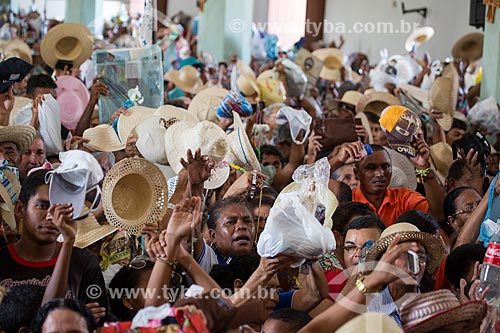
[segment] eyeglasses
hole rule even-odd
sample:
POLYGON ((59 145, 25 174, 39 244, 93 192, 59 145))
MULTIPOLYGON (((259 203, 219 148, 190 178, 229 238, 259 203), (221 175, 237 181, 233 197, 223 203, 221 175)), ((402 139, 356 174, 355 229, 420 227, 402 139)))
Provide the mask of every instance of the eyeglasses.
POLYGON ((478 205, 478 203, 475 203, 467 206, 463 209, 453 214, 452 217, 456 217, 458 215, 465 214, 469 214, 473 212, 478 205))
MULTIPOLYGON (((417 253, 418 258, 419 262, 419 263, 423 264, 424 263, 428 263, 430 261, 431 257, 429 254, 421 253, 417 253)), ((407 253, 406 252, 402 252, 400 256, 406 258, 407 253)))
POLYGON ((353 245, 355 244, 351 245, 352 244, 342 246, 343 249, 350 255, 352 255, 358 252, 363 250, 363 248, 365 248, 369 242, 374 242, 372 241, 368 241, 361 246, 353 245))

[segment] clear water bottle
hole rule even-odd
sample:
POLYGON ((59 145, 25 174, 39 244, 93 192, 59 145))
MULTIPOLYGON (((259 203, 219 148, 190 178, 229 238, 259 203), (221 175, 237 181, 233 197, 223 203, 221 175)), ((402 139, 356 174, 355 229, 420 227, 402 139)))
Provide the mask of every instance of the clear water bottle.
POLYGON ((481 284, 478 292, 479 294, 487 288, 485 287, 491 287, 486 297, 487 304, 499 306, 500 304, 500 231, 491 237, 483 262, 483 264, 480 275, 481 284))

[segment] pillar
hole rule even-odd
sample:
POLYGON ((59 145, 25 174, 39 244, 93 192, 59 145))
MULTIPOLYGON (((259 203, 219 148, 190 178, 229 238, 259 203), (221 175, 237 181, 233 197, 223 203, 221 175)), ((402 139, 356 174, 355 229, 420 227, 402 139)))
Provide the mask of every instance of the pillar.
POLYGON ((482 100, 494 95, 498 103, 500 100, 500 8, 496 8, 495 18, 494 23, 485 23, 484 43, 483 50, 483 58, 482 60, 483 72, 480 95, 482 100))
POLYGON ((97 35, 101 35, 103 26, 103 0, 95 0, 91 1, 85 0, 66 0, 66 5, 65 22, 78 22, 88 27, 92 34, 97 35))

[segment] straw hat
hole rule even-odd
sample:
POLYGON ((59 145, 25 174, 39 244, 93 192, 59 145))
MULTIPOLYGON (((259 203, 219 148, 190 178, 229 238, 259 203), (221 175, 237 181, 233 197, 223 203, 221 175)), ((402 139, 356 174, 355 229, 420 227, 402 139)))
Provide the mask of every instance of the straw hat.
POLYGON ((422 232, 415 226, 412 224, 404 222, 405 223, 397 223, 390 226, 383 231, 380 237, 367 252, 366 257, 366 262, 375 261, 381 257, 393 240, 397 233, 400 235, 400 239, 399 243, 414 241, 422 243, 424 246, 431 259, 427 265, 427 273, 432 274, 437 270, 445 255, 443 243, 438 238, 430 234, 422 232))
POLYGON ((280 78, 277 72, 272 69, 269 69, 264 71, 258 75, 257 80, 266 79, 266 78, 275 79, 275 80, 280 78))
POLYGON ((372 112, 380 116, 381 112, 388 106, 393 105, 399 105, 400 103, 397 97, 389 93, 385 92, 375 92, 375 91, 367 94, 366 92, 362 99, 359 100, 356 110, 359 112, 367 111, 372 112))
POLYGON ((436 113, 442 113, 444 117, 440 119, 437 119, 438 124, 447 132, 451 129, 453 122, 453 118, 458 96, 459 78, 458 74, 453 64, 446 64, 440 77, 436 78, 429 91, 429 106, 431 110, 434 109, 436 113))
POLYGON ((283 84, 280 80, 273 79, 271 78, 265 77, 257 79, 257 84, 260 90, 261 94, 260 99, 265 102, 266 106, 268 106, 277 103, 284 103, 286 96, 286 92, 285 88, 283 84))
POLYGON ((131 234, 136 235, 140 235, 143 228, 146 223, 152 223, 156 224, 162 219, 166 212, 167 208, 167 199, 168 187, 165 178, 159 168, 152 163, 142 158, 128 158, 121 161, 111 168, 104 179, 103 188, 103 203, 105 215, 110 224, 120 229, 124 229, 131 234))
POLYGON ((106 124, 102 124, 92 128, 86 129, 83 133, 83 138, 89 140, 89 142, 83 144, 84 146, 92 151, 113 152, 125 149, 125 143, 120 142, 118 136, 112 126, 106 124))
POLYGON ((409 96, 420 102, 425 109, 429 109, 429 92, 426 90, 407 83, 403 83, 398 87, 405 93, 409 96))
POLYGON ((81 80, 72 76, 65 75, 57 77, 57 86, 56 90, 57 94, 57 99, 61 112, 61 122, 67 129, 74 130, 83 114, 90 99, 90 94, 88 90, 81 80))
POLYGON ((430 164, 433 171, 441 185, 444 185, 451 165, 453 162, 453 154, 452 147, 446 143, 440 142, 430 146, 430 164))
POLYGON ((334 109, 338 107, 340 103, 347 104, 353 107, 353 109, 356 109, 357 105, 359 102, 364 96, 361 92, 353 90, 347 90, 343 95, 341 99, 335 99, 331 105, 334 109))
POLYGON ((0 183, 0 195, 3 201, 0 205, 0 213, 2 218, 12 230, 16 229, 17 225, 14 212, 14 204, 12 201, 12 195, 15 194, 17 198, 19 196, 21 187, 17 178, 17 175, 12 171, 7 169, 3 169, 2 171, 4 175, 9 181, 12 186, 12 189, 14 193, 10 193, 4 185, 0 183))
POLYGON ((164 105, 157 108, 153 115, 156 116, 160 116, 166 118, 166 119, 171 118, 175 118, 179 120, 179 121, 198 122, 198 120, 195 113, 188 110, 170 105, 164 105))
POLYGON ((334 81, 340 81, 341 77, 341 73, 340 71, 343 66, 343 54, 341 50, 334 48, 324 48, 313 51, 313 55, 319 58, 323 62, 323 66, 319 76, 323 79, 334 81))
POLYGON ((118 229, 113 226, 108 224, 100 225, 93 214, 91 212, 86 218, 78 221, 78 226, 74 244, 74 246, 78 248, 83 249, 104 238, 118 230, 118 229))
POLYGON ((165 80, 173 82, 175 85, 183 91, 194 94, 198 93, 203 87, 203 83, 199 76, 198 70, 192 66, 188 65, 179 70, 172 70, 167 72, 164 77, 165 80))
MULTIPOLYGON (((256 94, 260 97, 260 91, 257 85, 256 76, 254 72, 246 63, 241 60, 238 60, 237 65, 238 70, 240 74, 237 80, 237 86, 239 90, 246 98, 254 96, 256 94)), ((256 101, 252 100, 248 101, 252 103, 256 101)))
POLYGON ((474 32, 465 35, 458 40, 454 45, 452 49, 452 56, 456 59, 460 59, 467 60, 471 62, 474 62, 482 58, 484 35, 482 32, 474 32))
POLYGON ((214 123, 207 121, 202 121, 198 123, 180 122, 173 125, 168 128, 164 136, 166 154, 170 165, 176 174, 183 168, 180 162, 181 158, 187 159, 187 150, 190 149, 194 153, 196 149, 200 148, 203 155, 207 155, 216 162, 221 162, 227 154, 229 148, 226 139, 226 135, 222 129, 214 123))
POLYGON ((29 46, 22 40, 18 38, 14 38, 6 43, 6 44, 2 46, 3 51, 6 59, 13 57, 17 57, 31 64, 33 64, 32 54, 29 46))
POLYGON ((256 75, 255 73, 248 64, 241 60, 238 60, 237 63, 237 68, 239 73, 241 74, 245 74, 251 78, 255 80, 256 79, 256 75))
POLYGON ((188 110, 197 116, 198 121, 208 120, 217 124, 219 120, 216 114, 216 110, 223 98, 228 94, 228 90, 222 88, 213 87, 204 89, 197 94, 192 100, 189 105, 188 110))
POLYGON ((32 99, 25 97, 19 96, 15 96, 14 105, 9 118, 9 125, 15 125, 16 123, 16 119, 17 115, 21 109, 22 109, 32 102, 32 99))
POLYGON ((363 126, 368 136, 368 142, 365 143, 374 144, 374 140, 370 125, 370 123, 365 113, 363 112, 358 112, 355 117, 357 119, 361 119, 362 126, 363 126))
POLYGON ((74 68, 78 68, 84 61, 90 58, 93 47, 93 43, 90 31, 83 25, 79 23, 61 23, 49 30, 42 40, 40 48, 41 55, 44 62, 51 67, 54 68, 58 61, 59 60, 71 61, 74 68))
POLYGON ((227 161, 237 165, 247 170, 255 170, 260 171, 260 164, 252 145, 247 135, 245 128, 239 115, 233 111, 233 117, 234 121, 233 125, 234 129, 227 137, 227 141, 229 146, 227 157, 227 161))
MULTIPOLYGON (((401 154, 390 148, 384 147, 385 150, 389 153, 391 160, 393 169, 397 168, 402 171, 406 178, 406 181, 403 186, 414 191, 417 187, 417 182, 414 165, 412 163, 405 155, 401 154)), ((393 181, 396 181, 391 178, 391 182, 388 187, 395 188, 393 181)), ((393 178, 395 178, 394 173, 393 174, 393 178)))
POLYGON ((117 126, 118 130, 118 134, 119 138, 122 143, 126 143, 128 137, 134 128, 140 123, 144 120, 150 117, 154 114, 156 110, 151 108, 140 106, 134 106, 128 109, 128 115, 122 114, 119 117, 117 126))
POLYGON ((385 314, 372 312, 367 312, 353 318, 336 330, 335 333, 350 333, 354 332, 359 333, 363 333, 367 332, 374 333, 403 333, 403 331, 399 325, 394 321, 394 319, 385 314))
POLYGON ((168 161, 165 149, 164 141, 164 137, 168 127, 179 121, 175 118, 164 118, 160 116, 153 116, 146 119, 136 126, 135 130, 137 135, 137 139, 136 146, 142 156, 150 162, 167 165, 168 161))
POLYGON ((487 306, 484 301, 472 301, 461 304, 457 297, 449 290, 443 289, 418 295, 403 303, 400 310, 404 332, 409 333, 423 333, 435 331, 439 329, 458 322, 466 321, 471 330, 478 328, 486 314, 487 306))
POLYGON ((18 150, 21 154, 26 151, 33 141, 36 135, 36 130, 32 127, 28 125, 13 125, 11 126, 0 126, 0 142, 12 142, 17 145, 18 150))
POLYGON ((421 27, 414 30, 408 37, 405 42, 405 48, 407 52, 410 52, 414 50, 414 48, 418 47, 432 38, 434 34, 434 30, 433 28, 429 26, 424 26, 426 27, 421 27))

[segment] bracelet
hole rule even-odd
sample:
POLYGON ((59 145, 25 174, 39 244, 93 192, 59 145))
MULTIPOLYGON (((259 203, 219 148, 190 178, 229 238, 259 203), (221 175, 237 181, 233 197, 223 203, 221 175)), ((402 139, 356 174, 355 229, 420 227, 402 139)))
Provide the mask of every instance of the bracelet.
POLYGON ((429 176, 432 171, 432 169, 431 168, 427 168, 425 169, 416 169, 415 171, 417 180, 419 183, 423 183, 426 179, 430 179, 434 178, 434 176, 430 177, 429 176))
POLYGON ((171 262, 166 259, 165 259, 158 257, 157 256, 156 260, 161 263, 165 264, 173 268, 174 270, 177 267, 178 263, 179 262, 175 261, 171 262))
POLYGON ((356 284, 355 284, 358 290, 362 293, 366 295, 367 294, 372 293, 372 292, 368 290, 369 289, 365 286, 364 282, 366 278, 366 276, 364 276, 356 280, 356 284))
POLYGON ((168 202, 170 203, 167 203, 167 209, 172 209, 173 211, 176 207, 176 205, 172 203, 168 202))

